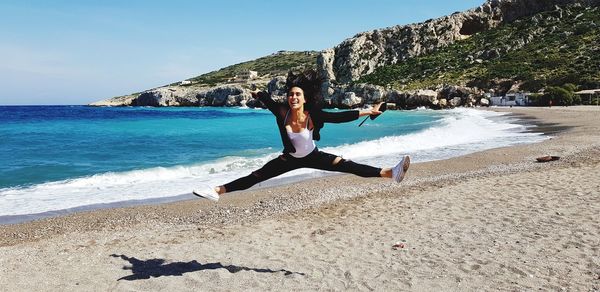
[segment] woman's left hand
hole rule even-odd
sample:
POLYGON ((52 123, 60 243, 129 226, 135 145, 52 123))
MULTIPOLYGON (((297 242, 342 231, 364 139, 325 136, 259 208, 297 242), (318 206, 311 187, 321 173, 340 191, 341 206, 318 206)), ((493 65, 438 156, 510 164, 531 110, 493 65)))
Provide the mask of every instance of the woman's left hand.
POLYGON ((361 110, 359 114, 359 116, 364 116, 369 115, 376 116, 382 114, 382 113, 379 109, 383 103, 384 102, 381 102, 376 104, 370 109, 361 110))

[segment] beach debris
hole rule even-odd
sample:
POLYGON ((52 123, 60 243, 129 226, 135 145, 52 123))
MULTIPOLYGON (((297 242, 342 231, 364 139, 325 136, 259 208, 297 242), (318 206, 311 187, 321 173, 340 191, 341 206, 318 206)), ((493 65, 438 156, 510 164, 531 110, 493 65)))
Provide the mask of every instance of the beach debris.
POLYGON ((330 227, 329 228, 321 229, 314 230, 310 235, 314 237, 314 236, 319 235, 323 235, 327 233, 329 231, 333 231, 334 229, 330 227))
POLYGON ((405 248, 405 243, 401 242, 396 242, 392 247, 392 249, 396 250, 405 248))
POLYGON ((546 162, 559 160, 561 158, 558 156, 553 156, 547 155, 549 156, 544 156, 536 158, 537 161, 540 162, 546 162))

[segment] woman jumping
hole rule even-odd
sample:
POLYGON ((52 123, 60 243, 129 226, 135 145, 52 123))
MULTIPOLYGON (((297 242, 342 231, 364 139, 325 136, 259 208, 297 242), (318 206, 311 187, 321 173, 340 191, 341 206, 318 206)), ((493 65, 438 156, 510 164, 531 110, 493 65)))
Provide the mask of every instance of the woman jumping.
POLYGON ((331 123, 340 123, 353 121, 362 116, 376 116, 382 113, 379 109, 381 103, 376 105, 371 110, 352 110, 337 112, 331 112, 323 111, 320 105, 320 89, 321 83, 315 71, 310 70, 298 75, 289 74, 286 82, 287 94, 287 104, 277 103, 265 92, 252 93, 253 97, 258 99, 275 115, 284 148, 282 154, 249 175, 217 187, 207 187, 193 191, 194 195, 216 201, 224 193, 247 189, 258 183, 299 168, 310 168, 354 174, 363 177, 382 177, 391 178, 398 183, 402 181, 410 165, 410 157, 406 156, 393 168, 378 168, 367 165, 356 163, 333 154, 326 153, 318 150, 314 141, 320 139, 320 130, 326 122, 331 123))

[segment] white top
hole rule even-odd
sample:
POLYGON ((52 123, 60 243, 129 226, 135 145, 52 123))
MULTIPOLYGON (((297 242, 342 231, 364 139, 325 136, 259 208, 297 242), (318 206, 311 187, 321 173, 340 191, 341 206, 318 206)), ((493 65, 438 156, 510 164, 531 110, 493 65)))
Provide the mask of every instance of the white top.
MULTIPOLYGON (((307 130, 310 116, 306 120, 306 126, 300 132, 296 133, 292 131, 286 127, 288 135, 292 143, 296 150, 296 152, 292 153, 288 153, 292 156, 296 158, 302 158, 306 156, 312 152, 316 147, 316 145, 313 139, 313 130, 307 130)), ((285 118, 284 125, 287 121, 287 113, 285 118)))

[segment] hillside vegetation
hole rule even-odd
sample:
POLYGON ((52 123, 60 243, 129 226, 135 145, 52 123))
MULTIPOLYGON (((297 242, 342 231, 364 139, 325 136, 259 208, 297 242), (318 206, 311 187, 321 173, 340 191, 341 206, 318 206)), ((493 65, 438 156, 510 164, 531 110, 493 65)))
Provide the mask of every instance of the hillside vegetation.
MULTIPOLYGON (((555 104, 575 104, 586 101, 573 93, 579 90, 600 88, 600 8, 596 6, 586 6, 572 4, 513 21, 472 35, 419 57, 410 58, 393 65, 384 65, 354 82, 335 84, 327 90, 333 92, 332 99, 340 105, 346 97, 346 93, 352 91, 362 98, 355 106, 377 95, 370 93, 368 84, 384 86, 384 90, 372 89, 380 94, 391 93, 391 99, 401 103, 407 99, 416 100, 428 106, 432 101, 417 94, 419 89, 431 89, 444 99, 451 95, 455 98, 458 91, 464 95, 466 104, 474 104, 488 91, 500 96, 510 91, 541 92, 530 97, 533 104, 544 105, 551 101, 555 104), (453 87, 464 87, 460 90, 448 89, 453 87)), ((184 84, 179 82, 145 91, 99 102, 95 105, 137 105, 186 106, 195 105, 228 106, 245 104, 250 97, 246 91, 253 85, 264 86, 276 76, 286 75, 290 70, 315 69, 319 52, 313 51, 294 52, 290 51, 281 51, 264 57, 230 66, 211 72, 187 79, 189 83, 184 84), (235 78, 247 74, 249 70, 258 72, 259 77, 255 79, 235 78)), ((368 54, 360 55, 361 51, 357 50, 360 62, 371 60, 375 57, 368 54)), ((469 19, 469 25, 478 25, 477 19, 469 19)), ((588 97, 587 103, 596 102, 588 97)))
POLYGON ((520 89, 534 92, 549 86, 560 86, 566 83, 575 84, 578 89, 600 88, 600 8, 569 6, 539 14, 477 34, 427 55, 411 59, 399 64, 380 67, 373 73, 362 77, 358 82, 380 85, 390 88, 407 90, 439 87, 444 84, 457 84, 489 89, 503 80, 522 82, 520 89))
POLYGON ((186 79, 200 85, 213 86, 228 82, 228 80, 249 70, 257 71, 260 76, 272 77, 282 75, 287 75, 288 71, 294 69, 312 69, 316 68, 316 61, 318 53, 314 51, 304 51, 300 52, 284 51, 250 61, 245 62, 233 65, 211 72, 191 78, 186 79))

